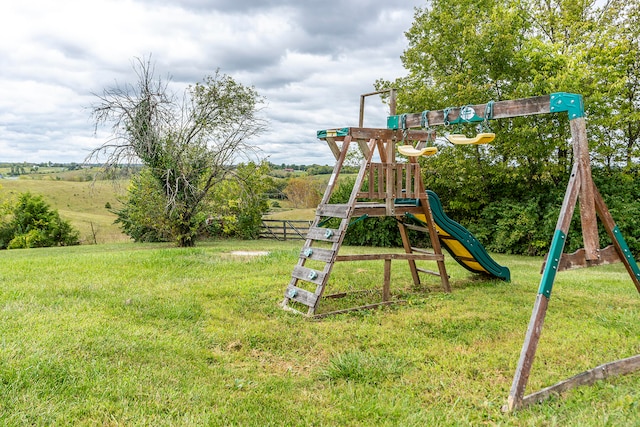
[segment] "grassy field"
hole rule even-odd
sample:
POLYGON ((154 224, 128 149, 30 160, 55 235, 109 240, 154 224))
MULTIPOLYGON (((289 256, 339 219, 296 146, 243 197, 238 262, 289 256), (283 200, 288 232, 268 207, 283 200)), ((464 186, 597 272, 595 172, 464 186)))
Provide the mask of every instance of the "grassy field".
MULTIPOLYGON (((278 308, 302 242, 259 241, 212 241, 190 249, 128 243, 57 248, 3 251, 0 275, 0 424, 8 426, 40 425, 247 426, 430 426, 439 425, 570 426, 640 426, 640 372, 579 388, 514 414, 503 414, 500 409, 506 401, 538 286, 540 258, 497 256, 497 261, 512 268, 512 283, 483 281, 448 261, 453 293, 442 294, 437 278, 424 278, 425 286, 415 289, 405 263, 395 261, 392 267, 392 292, 409 302, 383 309, 340 315, 313 322, 278 308), (270 251, 266 256, 235 256, 233 250, 270 251)), ((621 264, 559 273, 528 388, 530 393, 600 364, 640 353, 640 297, 621 264)), ((382 262, 337 263, 330 289, 377 288, 382 282, 382 262)), ((342 253, 365 252, 371 249, 344 247, 342 253)))
POLYGON ((26 175, 19 179, 6 179, 0 180, 0 200, 26 192, 41 195, 53 208, 57 210, 62 218, 71 222, 74 227, 80 231, 81 242, 89 244, 123 242, 130 240, 114 223, 116 216, 105 207, 110 206, 117 209, 120 205, 117 197, 126 190, 125 182, 103 181, 80 181, 74 179, 80 174, 87 175, 87 171, 75 171, 57 174, 51 173, 26 175))

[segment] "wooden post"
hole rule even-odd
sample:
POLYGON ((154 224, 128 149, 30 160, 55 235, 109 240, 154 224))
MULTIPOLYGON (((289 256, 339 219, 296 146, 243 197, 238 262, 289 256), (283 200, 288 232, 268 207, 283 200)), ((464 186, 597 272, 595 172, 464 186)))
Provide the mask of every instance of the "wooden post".
POLYGON ((390 88, 390 99, 389 103, 390 111, 390 115, 396 115, 396 105, 397 93, 396 89, 392 88, 391 90, 390 88))
MULTIPOLYGON (((405 225, 400 221, 400 217, 397 217, 398 221, 398 225, 403 245, 405 252, 409 254, 413 252, 411 246, 408 234, 405 225)), ((416 264, 414 259, 408 259, 408 262, 413 281, 416 286, 420 285, 421 283, 416 264)))
POLYGON ((384 277, 383 286, 382 301, 387 303, 390 299, 390 291, 391 269, 391 258, 385 258, 384 263, 384 277))
POLYGON ((602 222, 604 227, 612 242, 620 259, 623 263, 627 271, 638 291, 640 294, 640 270, 632 254, 606 206, 602 198, 594 183, 594 190, 596 211, 602 222))
POLYGON ((364 125, 364 116, 365 102, 365 98, 369 96, 376 95, 389 92, 389 115, 396 115, 396 101, 397 93, 396 89, 392 88, 392 89, 385 90, 373 92, 361 95, 360 98, 359 121, 358 122, 361 129, 364 125))
POLYGON ((570 125, 573 142, 574 154, 574 162, 579 163, 579 170, 581 181, 581 185, 579 198, 580 204, 580 213, 582 232, 585 251, 585 257, 587 261, 594 261, 599 259, 599 241, 595 206, 594 187, 591 172, 589 151, 584 116, 570 121, 570 125))

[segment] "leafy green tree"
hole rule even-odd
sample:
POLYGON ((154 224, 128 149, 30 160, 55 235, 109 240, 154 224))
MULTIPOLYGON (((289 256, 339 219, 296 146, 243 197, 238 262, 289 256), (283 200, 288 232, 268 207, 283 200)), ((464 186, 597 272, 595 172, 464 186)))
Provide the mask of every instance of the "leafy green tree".
POLYGON ((5 249, 79 245, 79 232, 73 228, 69 222, 61 219, 57 211, 51 209, 41 196, 28 193, 20 193, 16 202, 5 202, 0 209, 0 248, 5 249))
POLYGON ((594 149, 597 160, 611 170, 618 164, 624 164, 628 167, 634 167, 634 161, 640 153, 640 5, 636 2, 613 1, 605 16, 607 25, 599 26, 598 37, 594 37, 594 41, 589 47, 587 61, 590 65, 590 79, 593 83, 593 90, 589 95, 589 102, 587 106, 589 114, 590 131, 598 142, 594 149))
POLYGON ((120 224, 123 232, 137 242, 163 242, 172 240, 171 224, 165 212, 166 203, 162 192, 162 188, 148 168, 144 168, 139 174, 133 176, 130 183, 121 209, 115 212, 117 216, 116 223, 120 224))
POLYGON ((233 173, 233 178, 226 179, 214 188, 207 200, 208 225, 210 234, 247 239, 253 239, 259 237, 262 221, 262 216, 269 211, 269 204, 266 195, 274 189, 273 179, 268 174, 270 170, 267 161, 259 164, 250 162, 246 164, 237 165, 233 173))
MULTIPOLYGON (((584 95, 594 166, 604 165, 612 171, 622 162, 632 166, 640 151, 640 48, 640 7, 637 2, 552 0, 463 0, 453 3, 440 0, 432 0, 425 8, 417 10, 414 23, 407 33, 408 47, 401 58, 409 74, 392 82, 379 80, 375 86, 380 90, 394 86, 399 89, 398 112, 415 112, 562 92, 576 92, 584 95)), ((443 139, 437 139, 438 155, 422 161, 426 186, 440 194, 449 215, 478 233, 491 250, 535 254, 547 246, 544 235, 559 207, 573 160, 568 120, 564 115, 543 115, 489 122, 491 128, 496 134, 496 140, 489 146, 452 146, 443 139)), ((477 133, 477 128, 452 126, 437 129, 444 133, 477 133)))
POLYGON ((121 163, 142 161, 161 189, 164 205, 163 211, 170 228, 170 236, 181 246, 193 246, 199 229, 203 203, 211 189, 231 176, 232 164, 256 153, 257 149, 248 142, 266 128, 258 113, 262 99, 253 87, 246 87, 218 71, 186 89, 182 97, 170 93, 167 82, 155 78, 153 68, 149 61, 138 60, 136 70, 139 80, 136 86, 127 85, 105 90, 93 108, 96 125, 111 123, 112 137, 90 154, 92 158, 106 157, 105 166, 107 170, 119 167, 121 163))
MULTIPOLYGON (((269 209, 266 193, 272 190, 272 181, 268 174, 269 168, 266 162, 260 164, 250 163, 236 166, 235 168, 207 194, 207 198, 202 203, 201 208, 193 222, 194 226, 193 232, 195 237, 207 235, 221 237, 257 238, 260 231, 262 215, 269 209)), ((122 208, 116 212, 118 217, 116 221, 121 225, 123 232, 138 242, 154 242, 171 241, 173 234, 173 224, 164 212, 164 203, 163 190, 147 167, 141 173, 133 178, 122 208)))

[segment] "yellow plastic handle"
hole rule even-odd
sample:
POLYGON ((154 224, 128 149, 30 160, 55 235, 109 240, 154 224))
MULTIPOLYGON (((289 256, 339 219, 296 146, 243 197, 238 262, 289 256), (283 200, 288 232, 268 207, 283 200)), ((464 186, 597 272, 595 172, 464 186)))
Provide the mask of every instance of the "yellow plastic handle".
POLYGON ((426 147, 421 149, 417 149, 410 145, 402 145, 398 147, 399 153, 405 156, 412 157, 425 156, 429 156, 437 153, 437 147, 426 147))
POLYGON ((464 144, 485 144, 490 142, 495 139, 495 133, 481 133, 472 138, 468 138, 462 134, 451 134, 446 137, 452 143, 457 145, 464 144))

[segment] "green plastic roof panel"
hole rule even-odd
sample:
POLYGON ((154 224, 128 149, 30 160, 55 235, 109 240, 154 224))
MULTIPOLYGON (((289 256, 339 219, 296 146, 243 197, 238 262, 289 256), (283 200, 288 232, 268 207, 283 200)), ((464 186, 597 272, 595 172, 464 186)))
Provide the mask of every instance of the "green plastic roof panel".
POLYGON ((343 128, 336 129, 318 130, 317 133, 317 138, 320 139, 324 139, 328 137, 340 137, 347 136, 349 133, 349 129, 350 128, 347 127, 343 128))

